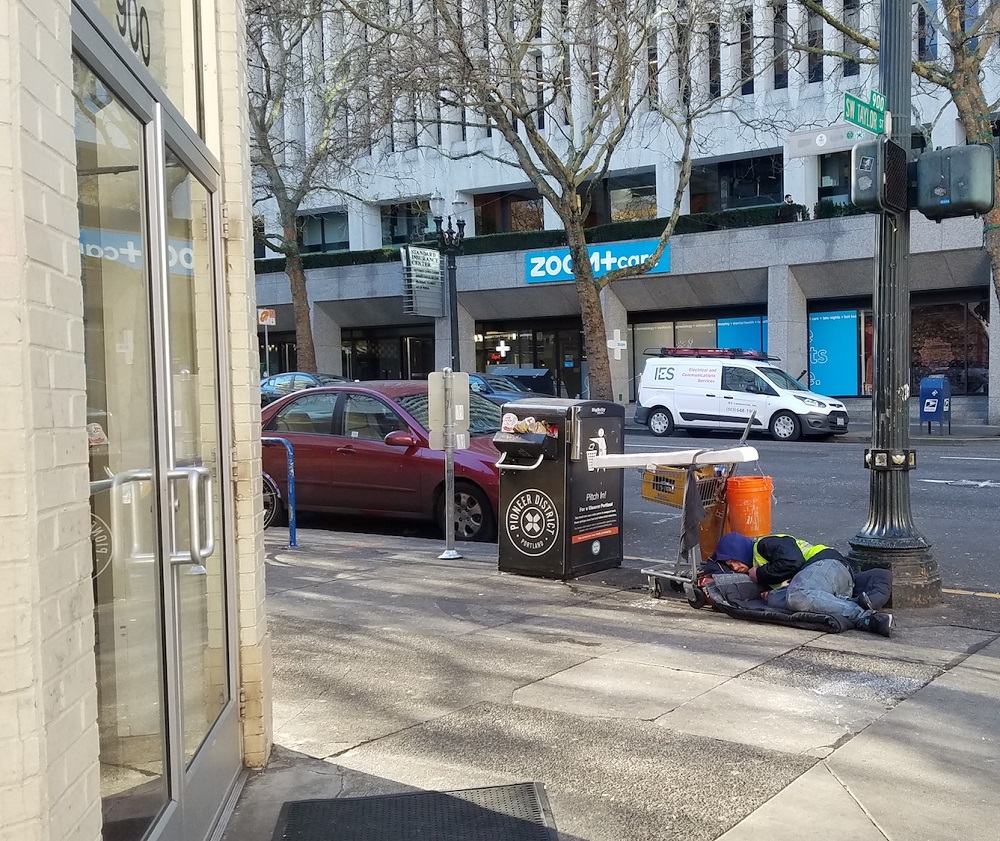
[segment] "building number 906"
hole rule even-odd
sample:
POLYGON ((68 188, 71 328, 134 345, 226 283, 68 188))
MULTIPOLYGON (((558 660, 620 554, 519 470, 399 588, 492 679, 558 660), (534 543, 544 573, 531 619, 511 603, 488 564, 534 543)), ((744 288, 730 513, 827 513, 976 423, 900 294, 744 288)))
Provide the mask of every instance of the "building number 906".
POLYGON ((138 0, 116 0, 117 13, 116 22, 119 33, 128 41, 132 49, 142 60, 144 64, 149 67, 151 55, 150 30, 148 14, 144 5, 140 5, 138 0))

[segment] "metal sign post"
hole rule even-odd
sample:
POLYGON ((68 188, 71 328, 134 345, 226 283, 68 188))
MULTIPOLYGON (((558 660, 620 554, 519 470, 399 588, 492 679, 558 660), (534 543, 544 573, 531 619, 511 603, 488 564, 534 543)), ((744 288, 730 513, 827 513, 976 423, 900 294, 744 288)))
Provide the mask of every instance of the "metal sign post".
POLYGON ((269 364, 269 342, 268 327, 276 325, 276 311, 273 309, 258 309, 258 323, 264 327, 264 378, 270 377, 269 364))
POLYGON ((431 372, 428 377, 428 422, 430 437, 429 445, 433 449, 443 449, 445 454, 444 523, 446 547, 439 559, 455 559, 463 557, 455 548, 455 485, 454 450, 469 448, 469 374, 446 368, 441 372, 431 372))

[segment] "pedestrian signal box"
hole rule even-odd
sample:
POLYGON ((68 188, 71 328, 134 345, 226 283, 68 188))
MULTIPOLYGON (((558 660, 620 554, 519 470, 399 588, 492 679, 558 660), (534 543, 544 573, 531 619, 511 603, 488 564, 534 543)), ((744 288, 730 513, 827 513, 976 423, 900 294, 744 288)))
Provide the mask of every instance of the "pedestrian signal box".
POLYGON ((907 155, 903 147, 888 138, 879 138, 857 144, 851 150, 851 202, 860 209, 875 211, 884 211, 898 214, 907 211, 907 155))
POLYGON ((917 209, 928 218, 938 221, 947 218, 983 214, 993 209, 995 201, 994 170, 994 148, 990 145, 968 145, 923 152, 917 159, 917 209))

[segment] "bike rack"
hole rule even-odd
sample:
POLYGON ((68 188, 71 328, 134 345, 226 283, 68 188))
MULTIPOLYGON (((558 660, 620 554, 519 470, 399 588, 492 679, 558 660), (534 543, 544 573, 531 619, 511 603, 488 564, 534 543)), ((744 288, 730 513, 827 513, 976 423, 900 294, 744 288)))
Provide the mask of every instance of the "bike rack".
POLYGON ((295 492, 294 463, 293 447, 286 439, 278 437, 262 437, 261 441, 262 445, 275 444, 282 444, 286 450, 287 477, 288 489, 288 510, 289 548, 297 548, 295 492))

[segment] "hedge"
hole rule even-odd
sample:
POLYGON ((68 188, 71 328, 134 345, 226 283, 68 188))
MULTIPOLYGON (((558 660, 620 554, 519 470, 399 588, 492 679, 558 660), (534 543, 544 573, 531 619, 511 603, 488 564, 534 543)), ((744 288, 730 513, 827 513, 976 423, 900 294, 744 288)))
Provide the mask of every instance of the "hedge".
MULTIPOLYGON (((675 230, 676 234, 701 233, 727 229, 757 227, 776 223, 790 213, 808 219, 808 213, 802 205, 786 205, 782 203, 742 209, 693 214, 679 217, 675 230)), ((565 230, 536 230, 482 235, 465 239, 462 251, 465 255, 495 253, 565 247, 567 242, 565 230)), ((398 246, 367 250, 310 253, 302 255, 303 268, 308 269, 393 262, 400 260, 398 246)), ((597 243, 658 238, 667 224, 667 217, 606 224, 587 229, 587 243, 597 243)), ((255 260, 255 269, 258 274, 285 271, 285 257, 255 260)), ((436 247, 435 238, 413 244, 436 247)), ((817 206, 817 213, 830 202, 824 202, 817 206)))

